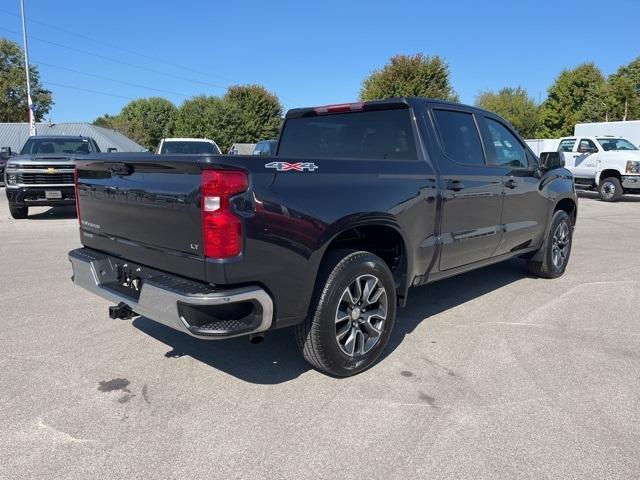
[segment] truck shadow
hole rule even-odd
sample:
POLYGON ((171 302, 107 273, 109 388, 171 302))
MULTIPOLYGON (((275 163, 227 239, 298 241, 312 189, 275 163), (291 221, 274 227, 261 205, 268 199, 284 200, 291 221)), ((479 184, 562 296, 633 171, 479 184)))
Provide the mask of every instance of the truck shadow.
MULTIPOLYGON (((294 379, 312 368, 301 357, 296 347, 292 329, 283 329, 269 332, 261 344, 253 345, 244 337, 219 341, 207 341, 199 340, 143 317, 139 317, 133 321, 134 327, 168 346, 169 350, 164 354, 167 362, 185 355, 247 382, 259 384, 280 384, 294 379)), ((405 336, 411 334, 419 324, 446 310, 465 303, 528 276, 523 260, 514 259, 432 284, 410 290, 408 304, 400 313, 389 343, 382 356, 380 362, 401 344, 405 336)))
POLYGON ((280 329, 268 333, 262 343, 255 345, 251 344, 247 336, 217 341, 200 340, 143 317, 138 317, 133 322, 133 326, 171 348, 164 355, 169 361, 183 356, 188 356, 226 373, 248 382, 259 384, 279 384, 296 378, 311 368, 298 353, 292 329, 280 329))
POLYGON ((51 207, 44 211, 36 213, 30 213, 28 217, 29 220, 41 220, 64 219, 71 219, 76 218, 76 210, 74 206, 61 206, 59 207, 51 207))

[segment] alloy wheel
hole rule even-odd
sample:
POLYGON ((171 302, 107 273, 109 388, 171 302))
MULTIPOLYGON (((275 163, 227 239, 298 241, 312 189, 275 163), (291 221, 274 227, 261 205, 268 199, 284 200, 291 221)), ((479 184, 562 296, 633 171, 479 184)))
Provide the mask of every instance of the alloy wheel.
POLYGON ((557 226, 552 239, 552 261, 556 269, 560 270, 566 262, 569 253, 570 243, 570 228, 567 222, 563 221, 557 226))
POLYGON ((359 276, 346 287, 341 296, 336 310, 335 323, 336 340, 342 352, 351 357, 356 357, 364 355, 370 351, 379 341, 384 329, 384 325, 387 318, 388 300, 386 289, 378 278, 370 274, 359 276))

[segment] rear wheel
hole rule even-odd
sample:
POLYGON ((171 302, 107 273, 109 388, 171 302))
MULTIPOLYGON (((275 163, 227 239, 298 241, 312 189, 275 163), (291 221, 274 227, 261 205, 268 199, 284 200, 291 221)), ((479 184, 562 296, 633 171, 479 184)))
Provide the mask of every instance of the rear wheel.
POLYGON ((528 267, 531 274, 546 278, 557 278, 564 274, 570 257, 572 242, 573 227, 570 216, 564 211, 558 209, 552 218, 551 226, 542 247, 528 262, 528 267))
POLYGON ((11 216, 15 219, 24 219, 28 217, 28 207, 9 205, 9 209, 11 216))
POLYGON ((600 199, 607 202, 613 202, 618 201, 623 194, 623 189, 619 179, 615 177, 608 177, 600 181, 598 188, 598 191, 600 199))
POLYGON ((354 375, 372 366, 381 354, 389 339, 396 318, 396 289, 392 273, 384 261, 374 254, 363 251, 341 251, 331 255, 324 263, 308 317, 296 327, 296 340, 303 357, 316 369, 334 376, 343 377, 354 375))

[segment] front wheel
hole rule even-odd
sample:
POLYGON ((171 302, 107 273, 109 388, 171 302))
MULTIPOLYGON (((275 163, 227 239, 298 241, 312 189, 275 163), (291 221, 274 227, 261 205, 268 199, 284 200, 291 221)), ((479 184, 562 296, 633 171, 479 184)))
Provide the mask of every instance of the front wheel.
POLYGON ((387 264, 377 256, 367 251, 339 251, 331 254, 323 263, 308 318, 296 327, 296 340, 303 357, 316 369, 334 376, 343 377, 354 375, 372 366, 379 357, 388 342, 395 321, 397 300, 394 278, 387 264))
POLYGON ((24 219, 28 217, 28 207, 9 205, 9 209, 11 216, 15 219, 24 219))
POLYGON ((573 225, 569 216, 565 211, 559 210, 553 214, 550 228, 546 238, 541 248, 528 262, 528 267, 531 274, 546 278, 556 278, 562 276, 566 269, 570 256, 572 244, 573 225))
POLYGON ((600 199, 606 202, 614 202, 618 201, 623 194, 623 189, 619 179, 615 177, 609 177, 600 181, 600 183, 598 187, 598 191, 600 199))

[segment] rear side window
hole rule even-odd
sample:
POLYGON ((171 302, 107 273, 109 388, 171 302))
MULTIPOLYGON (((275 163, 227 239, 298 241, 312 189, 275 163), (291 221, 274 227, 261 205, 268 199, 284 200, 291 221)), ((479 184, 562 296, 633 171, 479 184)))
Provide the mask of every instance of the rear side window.
POLYGON ((485 165, 485 159, 477 127, 472 114, 464 112, 445 110, 434 110, 434 114, 437 126, 446 155, 455 161, 463 164, 474 165, 485 165))
POLYGON ((288 119, 285 125, 280 142, 278 156, 305 158, 382 159, 417 160, 417 155, 409 109, 396 109, 340 114, 288 119))
POLYGON ((576 141, 575 137, 571 139, 565 139, 560 142, 558 151, 561 152, 570 152, 572 151, 576 141))
POLYGON ((492 163, 499 166, 518 168, 528 168, 528 161, 525 148, 510 130, 500 123, 490 118, 485 117, 490 137, 490 141, 495 151, 495 159, 492 163))

